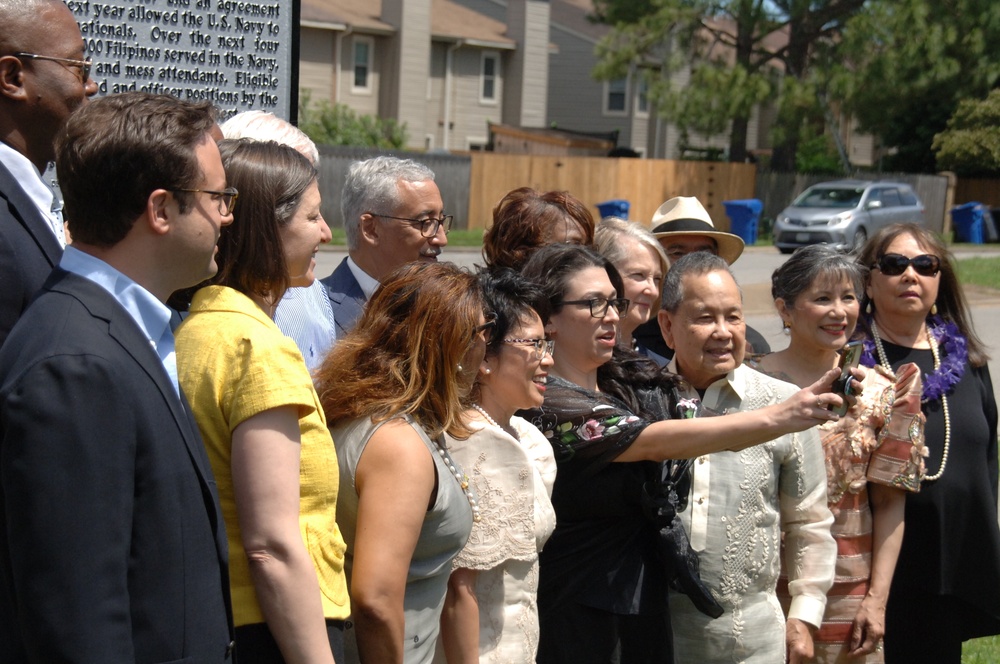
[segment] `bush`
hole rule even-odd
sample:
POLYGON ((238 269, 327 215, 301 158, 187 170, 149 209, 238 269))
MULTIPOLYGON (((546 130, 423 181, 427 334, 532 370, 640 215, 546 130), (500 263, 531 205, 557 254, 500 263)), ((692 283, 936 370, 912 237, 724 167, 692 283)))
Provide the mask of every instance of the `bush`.
POLYGON ((963 100, 948 122, 947 129, 934 137, 933 148, 936 153, 938 167, 943 170, 952 170, 963 176, 988 176, 1000 174, 1000 90, 993 90, 985 100, 963 100))
POLYGON ((331 104, 324 99, 313 105, 310 92, 302 90, 299 112, 299 128, 318 144, 391 149, 402 149, 407 143, 407 133, 405 124, 401 125, 393 119, 385 119, 368 115, 359 115, 344 104, 331 104))

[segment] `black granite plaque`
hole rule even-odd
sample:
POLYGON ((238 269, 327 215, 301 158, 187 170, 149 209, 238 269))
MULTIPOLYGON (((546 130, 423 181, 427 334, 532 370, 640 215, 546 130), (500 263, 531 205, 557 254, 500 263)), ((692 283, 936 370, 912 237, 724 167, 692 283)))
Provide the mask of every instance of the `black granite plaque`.
POLYGON ((95 62, 91 76, 99 86, 99 94, 110 94, 130 90, 172 94, 186 100, 209 100, 219 108, 223 118, 244 110, 265 110, 290 120, 297 111, 298 32, 299 0, 112 0, 97 2, 90 0, 66 0, 79 23, 88 53, 95 62))

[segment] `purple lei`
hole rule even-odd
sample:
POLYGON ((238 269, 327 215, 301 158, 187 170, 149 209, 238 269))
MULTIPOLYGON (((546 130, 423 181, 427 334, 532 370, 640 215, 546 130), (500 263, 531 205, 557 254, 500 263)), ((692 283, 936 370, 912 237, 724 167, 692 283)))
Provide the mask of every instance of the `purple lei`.
MULTIPOLYGON (((928 319, 928 330, 938 344, 941 361, 938 370, 923 375, 922 402, 937 400, 951 391, 964 375, 968 358, 967 341, 954 322, 944 320, 939 316, 933 316, 928 319)), ((871 337, 864 339, 864 350, 861 361, 864 366, 871 367, 878 363, 874 341, 871 337)))

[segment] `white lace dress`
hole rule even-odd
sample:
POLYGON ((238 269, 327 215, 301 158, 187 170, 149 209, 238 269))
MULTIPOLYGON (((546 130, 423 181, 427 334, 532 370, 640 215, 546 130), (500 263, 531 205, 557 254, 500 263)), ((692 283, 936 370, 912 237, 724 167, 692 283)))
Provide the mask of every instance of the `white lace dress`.
MULTIPOLYGON (((539 634, 537 606, 538 553, 555 528, 555 513, 549 500, 557 470, 550 442, 537 429, 522 418, 513 417, 510 424, 521 440, 516 440, 502 429, 478 420, 473 422, 474 434, 466 440, 447 439, 448 448, 457 465, 463 469, 478 498, 482 519, 474 525, 467 545, 454 560, 453 567, 478 570, 476 589, 480 620, 480 663, 534 663, 539 634)), ((445 662, 439 646, 436 662, 445 662)))

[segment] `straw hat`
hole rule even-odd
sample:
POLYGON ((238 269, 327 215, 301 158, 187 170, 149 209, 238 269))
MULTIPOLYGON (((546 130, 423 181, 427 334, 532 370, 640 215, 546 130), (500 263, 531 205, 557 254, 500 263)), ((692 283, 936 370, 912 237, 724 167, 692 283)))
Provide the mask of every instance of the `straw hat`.
POLYGON ((744 250, 744 241, 737 235, 716 230, 710 216, 696 197, 675 197, 662 204, 655 212, 652 221, 652 234, 663 244, 665 238, 681 235, 694 235, 711 237, 717 243, 718 255, 731 264, 737 260, 744 250))

